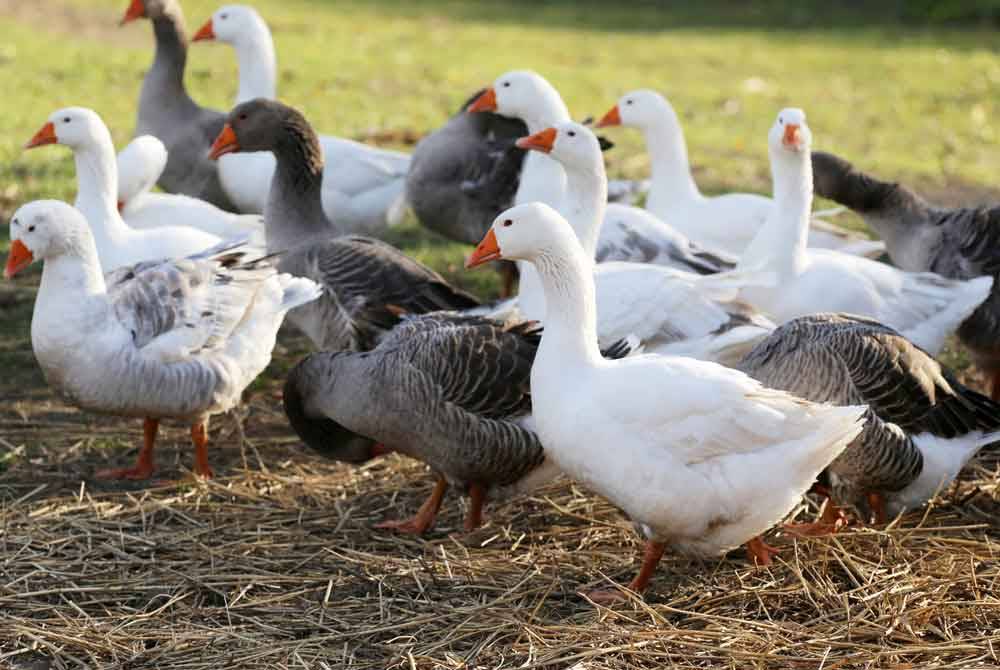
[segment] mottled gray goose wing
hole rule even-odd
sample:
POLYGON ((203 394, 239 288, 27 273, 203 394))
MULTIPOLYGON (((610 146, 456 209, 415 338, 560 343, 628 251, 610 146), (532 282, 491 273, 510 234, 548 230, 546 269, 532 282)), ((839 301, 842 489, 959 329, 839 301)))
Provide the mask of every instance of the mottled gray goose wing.
POLYGON ((224 243, 216 247, 217 253, 210 255, 203 253, 179 260, 150 261, 115 270, 107 275, 108 296, 117 319, 131 334, 134 346, 144 354, 164 360, 174 360, 191 354, 220 347, 243 319, 260 282, 276 273, 268 259, 245 260, 249 252, 238 245, 224 243))
POLYGON ((932 259, 930 270, 949 278, 969 279, 985 275, 995 276, 1000 270, 1000 207, 978 207, 935 211, 931 221, 942 230, 939 249, 932 259))
POLYGON ((537 323, 528 322, 507 326, 485 318, 439 313, 404 320, 380 344, 376 352, 394 352, 410 366, 433 378, 443 398, 467 411, 486 418, 502 418, 530 412, 529 380, 531 368, 540 340, 541 329, 537 323))

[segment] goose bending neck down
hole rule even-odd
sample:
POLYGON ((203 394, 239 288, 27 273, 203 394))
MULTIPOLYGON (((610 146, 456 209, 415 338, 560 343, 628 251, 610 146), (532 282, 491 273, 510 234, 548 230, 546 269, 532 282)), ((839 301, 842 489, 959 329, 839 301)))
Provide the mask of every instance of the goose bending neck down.
MULTIPOLYGON (((765 564, 773 552, 758 537, 793 509, 819 473, 859 434, 864 407, 836 407, 809 403, 779 391, 770 391, 740 372, 711 363, 686 358, 648 354, 615 361, 603 360, 597 346, 595 292, 590 260, 566 220, 545 204, 533 203, 512 208, 499 216, 468 262, 468 267, 501 257, 529 261, 539 270, 548 307, 542 340, 530 374, 533 412, 542 447, 560 469, 620 506, 647 535, 647 549, 642 570, 629 586, 634 592, 644 590, 665 547, 711 557, 746 542, 754 559, 765 564)), ((593 597, 604 599, 610 595, 601 591, 593 597)))

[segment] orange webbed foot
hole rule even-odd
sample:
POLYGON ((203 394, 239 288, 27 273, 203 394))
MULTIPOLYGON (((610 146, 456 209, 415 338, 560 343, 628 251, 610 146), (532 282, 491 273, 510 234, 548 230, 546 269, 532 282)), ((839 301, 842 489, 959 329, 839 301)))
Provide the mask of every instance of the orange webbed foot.
POLYGON ((767 544, 758 536, 747 542, 746 547, 748 558, 751 562, 759 566, 769 566, 772 562, 772 556, 780 554, 779 550, 767 544))
POLYGON ((391 530, 402 534, 421 535, 427 531, 431 525, 429 521, 422 519, 419 515, 409 519, 401 520, 389 520, 374 524, 373 528, 385 530, 391 530))
POLYGON ((141 464, 128 468, 109 469, 98 471, 95 475, 97 479, 108 480, 126 480, 139 481, 148 479, 152 476, 154 469, 151 464, 141 464))

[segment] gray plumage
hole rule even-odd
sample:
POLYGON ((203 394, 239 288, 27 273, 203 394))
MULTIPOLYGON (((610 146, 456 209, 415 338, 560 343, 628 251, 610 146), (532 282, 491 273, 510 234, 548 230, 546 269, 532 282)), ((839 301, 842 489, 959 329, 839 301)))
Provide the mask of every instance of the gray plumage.
POLYGON ((513 204, 526 151, 515 146, 515 140, 528 134, 526 125, 522 121, 487 112, 470 114, 464 110, 483 92, 478 90, 445 125, 423 138, 414 149, 406 182, 407 199, 421 224, 444 236, 464 243, 478 244, 497 215, 513 204))
POLYGON ((140 95, 135 135, 153 135, 162 141, 168 152, 167 164, 157 183, 165 191, 200 198, 229 211, 237 211, 220 183, 217 164, 208 158, 209 147, 222 128, 225 115, 218 111, 202 107, 189 96, 183 81, 187 55, 188 41, 185 32, 183 13, 177 0, 144 0, 145 16, 152 21, 156 43, 154 61, 144 78, 140 95))
POLYGON ((440 275, 386 243, 361 236, 338 236, 338 230, 323 211, 321 196, 323 169, 322 152, 315 132, 299 112, 274 100, 256 99, 237 106, 227 117, 242 151, 270 151, 276 156, 276 167, 264 214, 268 252, 283 252, 279 265, 281 271, 315 280, 325 289, 323 297, 289 313, 288 319, 307 334, 318 349, 336 351, 370 349, 378 335, 396 325, 400 313, 422 314, 429 311, 466 309, 480 305, 474 297, 449 285, 440 275))
MULTIPOLYGON (((949 279, 966 280, 985 275, 996 277, 1000 267, 1000 207, 970 207, 946 208, 934 206, 902 184, 882 181, 857 169, 850 162, 828 153, 812 152, 812 159, 815 193, 853 209, 885 242, 888 253, 894 264, 906 271, 919 272, 931 271, 949 279)), ((1000 285, 995 281, 990 296, 958 329, 958 336, 971 351, 977 363, 996 377, 1000 367, 1000 285)), ((994 393, 996 398, 996 378, 994 378, 994 393)))
POLYGON ((488 319, 447 314, 431 314, 407 319, 384 337, 375 349, 365 353, 327 352, 309 355, 289 373, 283 396, 290 423, 307 445, 332 458, 354 462, 367 459, 362 440, 374 441, 424 462, 464 490, 472 483, 491 488, 515 485, 544 462, 544 453, 536 435, 518 422, 530 413, 529 379, 531 366, 540 340, 539 327, 529 323, 506 327, 488 319))
POLYGON ((772 388, 788 391, 807 400, 842 405, 868 405, 867 421, 861 434, 825 471, 836 501, 866 509, 865 494, 874 492, 893 495, 912 485, 922 474, 942 460, 963 462, 976 451, 966 454, 964 448, 978 442, 982 436, 1000 429, 1000 405, 964 386, 929 355, 894 330, 867 318, 843 314, 818 314, 788 321, 757 345, 737 367, 772 388), (955 457, 939 458, 934 454, 933 466, 927 464, 928 449, 948 450, 952 441, 958 446, 955 457))

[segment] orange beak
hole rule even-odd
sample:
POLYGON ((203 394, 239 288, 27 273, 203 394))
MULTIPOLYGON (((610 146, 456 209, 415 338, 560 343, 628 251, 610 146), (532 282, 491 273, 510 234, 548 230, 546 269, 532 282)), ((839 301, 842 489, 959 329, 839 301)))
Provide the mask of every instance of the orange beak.
POLYGON ((795 124, 787 124, 785 127, 784 133, 782 141, 783 145, 794 148, 797 148, 800 139, 799 126, 795 124))
POLYGON ((615 105, 604 115, 596 125, 597 128, 600 128, 610 126, 618 126, 622 124, 618 105, 615 105))
POLYGON ((131 0, 130 4, 119 24, 120 26, 130 22, 145 17, 145 8, 143 0, 131 0))
POLYGON ((4 273, 5 278, 9 279, 33 262, 34 258, 32 252, 19 240, 14 240, 11 245, 7 262, 4 273))
POLYGON ((216 160, 223 155, 239 151, 240 147, 236 136, 231 126, 227 122, 211 147, 209 156, 212 160, 216 160))
POLYGON ((494 87, 489 87, 467 108, 467 112, 474 112, 495 111, 497 108, 496 93, 494 87))
POLYGON ((193 37, 193 41, 214 40, 215 38, 212 19, 210 17, 206 22, 197 32, 193 37))
POLYGON ((518 139, 516 142, 517 147, 528 150, 534 150, 550 154, 557 136, 557 130, 551 127, 532 135, 518 139))
POLYGON ((467 260, 465 268, 470 269, 491 261, 501 259, 502 257, 494 230, 491 228, 467 260))
POLYGON ((24 148, 27 149, 45 145, 58 143, 58 139, 55 132, 54 124, 51 122, 46 122, 38 132, 26 143, 24 148))

